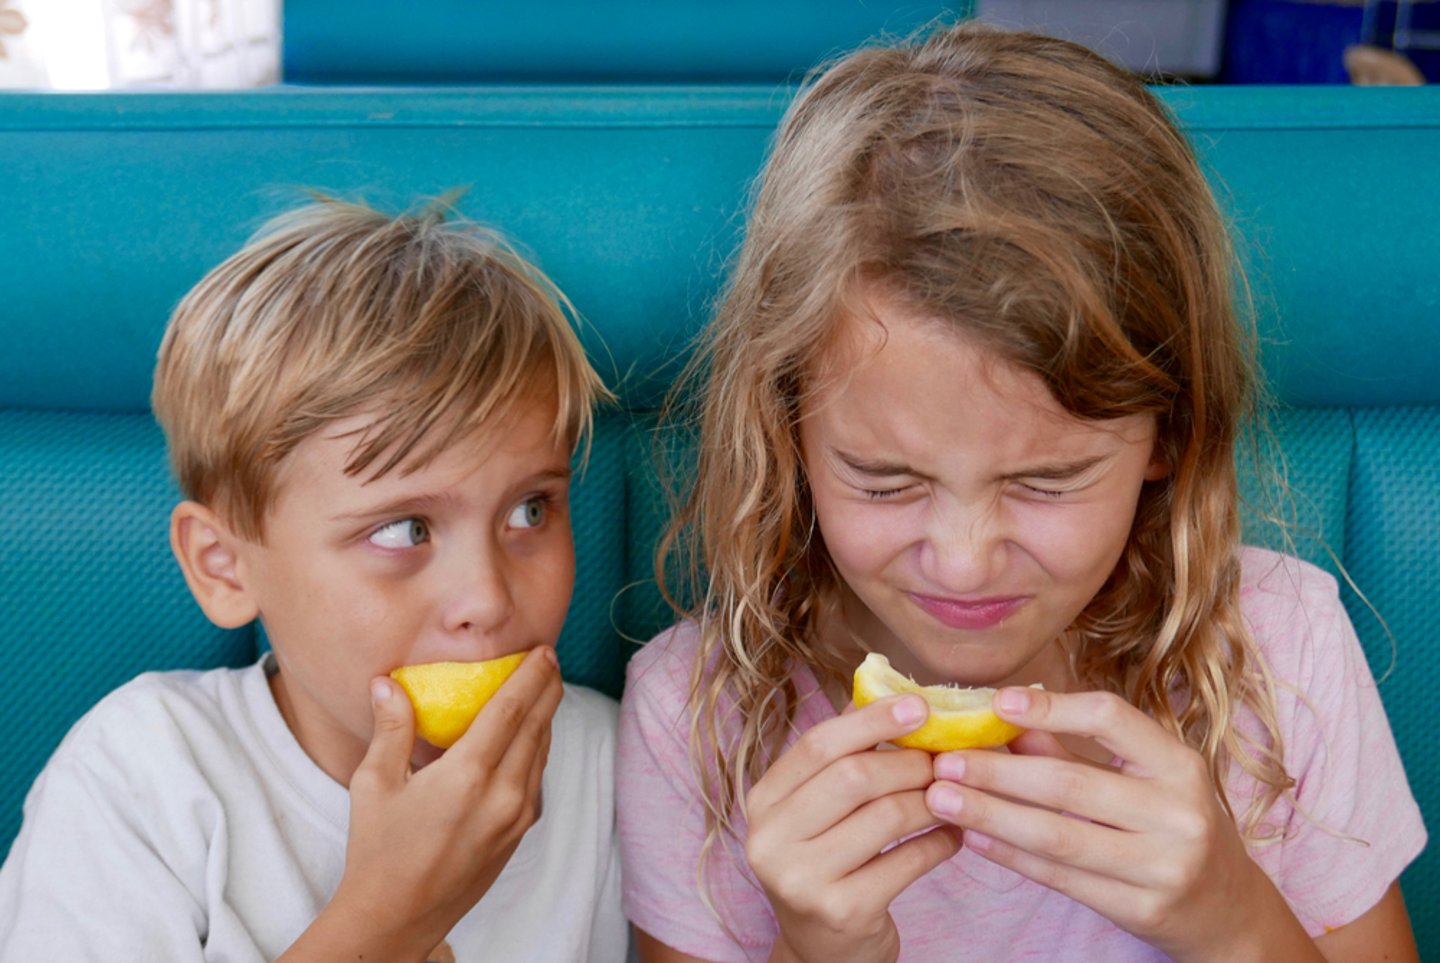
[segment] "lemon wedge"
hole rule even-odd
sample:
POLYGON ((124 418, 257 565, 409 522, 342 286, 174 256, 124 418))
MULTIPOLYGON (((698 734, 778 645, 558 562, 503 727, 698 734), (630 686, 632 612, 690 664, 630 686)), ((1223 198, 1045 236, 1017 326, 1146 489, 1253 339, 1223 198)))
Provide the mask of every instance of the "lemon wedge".
POLYGON ((893 668, 886 656, 871 652, 854 673, 853 700, 857 708, 889 696, 913 693, 922 696, 929 705, 929 717, 921 727, 892 741, 901 747, 921 749, 933 753, 972 748, 991 748, 1007 744, 1025 730, 998 717, 992 709, 993 688, 965 688, 949 685, 922 686, 893 668))
POLYGON ((527 653, 522 652, 478 662, 440 662, 403 666, 392 671, 389 675, 403 687, 415 711, 417 736, 439 748, 448 749, 463 735, 484 705, 520 664, 527 653))

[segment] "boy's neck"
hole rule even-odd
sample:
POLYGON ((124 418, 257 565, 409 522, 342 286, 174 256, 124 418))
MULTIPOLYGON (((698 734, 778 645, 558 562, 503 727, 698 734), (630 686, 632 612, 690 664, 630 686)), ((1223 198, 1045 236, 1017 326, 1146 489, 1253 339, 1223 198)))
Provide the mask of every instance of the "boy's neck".
POLYGON ((351 778, 364 756, 366 747, 350 734, 315 724, 299 713, 289 691, 289 682, 282 671, 275 671, 267 679, 272 695, 284 721, 300 746, 315 764, 331 778, 347 789, 351 778))

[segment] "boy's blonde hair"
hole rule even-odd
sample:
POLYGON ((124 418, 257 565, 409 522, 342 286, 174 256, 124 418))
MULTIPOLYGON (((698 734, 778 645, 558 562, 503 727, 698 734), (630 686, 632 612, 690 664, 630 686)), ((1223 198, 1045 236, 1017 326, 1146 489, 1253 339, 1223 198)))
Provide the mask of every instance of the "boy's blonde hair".
POLYGON ((448 221, 441 203, 394 218, 360 204, 324 198, 269 221, 244 247, 207 274, 179 303, 160 346, 151 406, 166 435, 173 470, 184 495, 213 508, 246 539, 263 540, 265 512, 274 504, 279 467, 300 442, 331 422, 358 414, 374 414, 345 471, 373 476, 422 467, 459 438, 503 418, 517 400, 554 396, 559 407, 554 432, 575 445, 589 438, 593 401, 607 394, 565 314, 569 304, 549 280, 491 231, 461 220, 448 221))
POLYGON ((964 24, 903 45, 859 49, 816 75, 789 109, 773 143, 731 282, 686 380, 698 387, 700 444, 695 486, 663 543, 658 572, 663 582, 678 552, 694 580, 670 586, 700 627, 702 651, 692 683, 693 746, 715 842, 787 736, 795 713, 794 666, 809 664, 823 681, 844 679, 852 669, 816 644, 818 619, 834 605, 839 578, 814 527, 797 432, 842 318, 868 316, 860 291, 875 284, 919 315, 941 319, 997 356, 1041 378, 1058 402, 1079 419, 1103 420, 1139 413, 1154 415, 1168 478, 1145 485, 1127 549, 1113 575, 1067 633, 1080 679, 1121 694, 1204 755, 1219 788, 1233 759, 1268 787, 1247 811, 1251 827, 1290 782, 1283 768, 1271 688, 1239 609, 1237 484, 1233 458, 1237 429, 1253 410, 1253 323, 1240 324, 1232 303, 1238 272, 1221 216, 1187 141, 1143 83, 1078 44, 964 24), (1251 705, 1268 732, 1262 745, 1247 744, 1234 725, 1239 703, 1251 705), (740 734, 724 740, 717 710, 733 703, 740 734))

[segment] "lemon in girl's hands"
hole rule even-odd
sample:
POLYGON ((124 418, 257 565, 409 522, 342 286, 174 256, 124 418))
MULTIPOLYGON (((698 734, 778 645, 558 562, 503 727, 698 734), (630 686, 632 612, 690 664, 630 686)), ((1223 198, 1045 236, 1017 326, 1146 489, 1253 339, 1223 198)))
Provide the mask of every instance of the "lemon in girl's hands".
POLYGON ((480 662, 439 662, 399 667, 389 674, 406 692, 414 709, 417 735, 437 748, 448 749, 464 734, 482 707, 521 663, 527 653, 524 651, 480 662))
POLYGON ((888 696, 913 693, 922 696, 929 705, 929 718, 919 729, 891 741, 902 747, 920 749, 933 753, 972 748, 990 748, 1007 744, 1022 733, 1023 729, 998 717, 991 706, 995 688, 964 688, 948 685, 921 686, 890 666, 887 656, 870 652, 854 673, 853 702, 858 707, 888 696))

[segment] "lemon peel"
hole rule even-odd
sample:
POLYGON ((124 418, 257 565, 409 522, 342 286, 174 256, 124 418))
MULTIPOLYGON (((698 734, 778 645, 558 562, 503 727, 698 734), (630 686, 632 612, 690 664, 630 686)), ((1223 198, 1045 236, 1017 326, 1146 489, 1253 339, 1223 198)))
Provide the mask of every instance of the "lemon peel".
POLYGON ((1007 744, 1024 732, 1023 728, 1000 718, 991 708, 994 688, 966 688, 950 685, 922 686, 892 667, 886 656, 871 652, 855 671, 852 697, 857 708, 889 696, 913 693, 922 696, 929 705, 929 717, 920 728, 890 741, 902 747, 920 749, 933 753, 974 748, 991 748, 1007 744))
POLYGON ((414 709, 417 735, 437 748, 448 749, 465 733, 480 710, 521 663, 527 653, 522 652, 478 662, 440 662, 401 666, 389 674, 405 691, 414 709))

